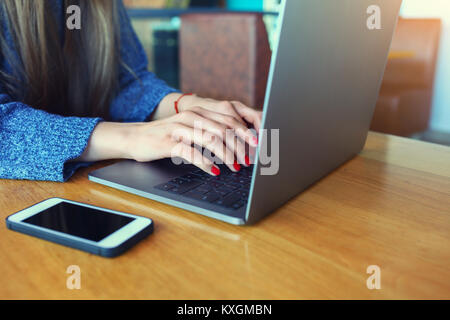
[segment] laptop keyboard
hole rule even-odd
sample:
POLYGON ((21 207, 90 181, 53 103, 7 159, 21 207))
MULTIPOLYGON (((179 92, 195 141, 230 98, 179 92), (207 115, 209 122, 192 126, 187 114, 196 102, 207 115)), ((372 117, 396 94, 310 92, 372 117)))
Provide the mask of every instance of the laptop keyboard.
POLYGON ((165 183, 155 186, 158 189, 186 197, 214 204, 235 210, 239 209, 247 204, 252 174, 253 166, 248 167, 244 167, 238 172, 234 172, 221 165, 221 175, 216 177, 210 175, 200 169, 196 169, 189 173, 171 180, 165 183))

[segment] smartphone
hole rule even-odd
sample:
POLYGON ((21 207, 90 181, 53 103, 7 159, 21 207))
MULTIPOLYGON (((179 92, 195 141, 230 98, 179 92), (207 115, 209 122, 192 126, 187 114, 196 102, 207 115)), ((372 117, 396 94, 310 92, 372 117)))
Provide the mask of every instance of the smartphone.
POLYGON ((12 230, 98 255, 106 257, 116 257, 152 233, 153 229, 153 223, 151 219, 81 203, 58 198, 52 198, 43 201, 21 211, 11 215, 6 218, 7 227, 12 230))

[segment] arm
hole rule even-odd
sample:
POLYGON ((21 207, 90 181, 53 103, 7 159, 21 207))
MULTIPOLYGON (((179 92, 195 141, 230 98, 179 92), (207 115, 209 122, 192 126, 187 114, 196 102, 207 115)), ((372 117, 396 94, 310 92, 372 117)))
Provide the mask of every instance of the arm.
MULTIPOLYGON (((237 102, 216 101, 211 99, 205 99, 195 96, 183 97, 179 106, 181 114, 175 115, 174 104, 181 94, 177 91, 169 87, 147 70, 147 61, 145 53, 132 27, 123 4, 119 2, 121 50, 121 60, 132 72, 122 65, 120 71, 120 92, 112 104, 111 111, 114 120, 129 122, 124 124, 105 122, 98 125, 94 131, 85 151, 77 160, 82 161, 94 161, 115 158, 134 159, 140 161, 150 161, 173 156, 173 152, 179 145, 177 140, 183 140, 177 136, 178 129, 183 128, 188 152, 195 153, 191 148, 189 141, 194 142, 198 145, 204 145, 205 141, 193 136, 194 124, 200 122, 206 125, 206 130, 217 137, 217 141, 221 142, 209 147, 214 149, 224 158, 226 154, 233 159, 233 152, 240 163, 247 164, 249 159, 245 155, 245 146, 240 142, 234 142, 234 137, 230 138, 228 147, 223 150, 218 150, 224 143, 226 138, 222 133, 227 129, 234 129, 243 141, 248 141, 254 146, 257 142, 254 137, 247 129, 245 121, 253 124, 258 131, 262 114, 237 102), (154 120, 149 123, 143 122, 149 119, 154 120)), ((190 161, 206 171, 211 172, 212 162, 200 156, 202 163, 190 161)), ((234 170, 234 159, 229 167, 234 170)), ((177 155, 186 159, 186 155, 177 155)))
MULTIPOLYGON (((147 70, 148 63, 145 51, 143 49, 134 30, 122 1, 119 1, 119 8, 118 9, 120 26, 120 53, 121 63, 119 71, 119 93, 112 102, 110 110, 113 121, 130 122, 140 122, 148 120, 157 120, 166 118, 175 115, 174 103, 182 95, 179 91, 170 87, 163 81, 147 70)), ((198 106, 214 111, 220 111, 227 114, 230 114, 243 123, 242 118, 246 119, 247 122, 254 123, 258 129, 260 114, 249 109, 239 107, 243 104, 233 103, 235 108, 230 108, 230 103, 217 101, 210 99, 205 99, 195 96, 184 97, 180 102, 180 111, 185 111, 198 106), (243 109, 245 112, 238 112, 243 109)))
POLYGON ((110 109, 111 116, 113 121, 128 122, 141 122, 147 120, 160 104, 165 105, 168 100, 179 94, 177 90, 170 87, 163 81, 147 70, 148 61, 144 50, 131 24, 130 20, 124 7, 122 1, 118 1, 119 8, 118 8, 120 35, 120 55, 121 63, 119 67, 119 90, 118 94, 112 102, 110 109))
POLYGON ((80 156, 87 145, 92 132, 101 119, 95 118, 62 117, 34 109, 22 103, 12 101, 9 96, 0 93, 0 178, 57 181, 65 181, 81 166, 87 165, 82 163, 73 163, 69 161, 80 156))
MULTIPOLYGON (((238 103, 222 102, 209 99, 203 99, 195 96, 183 97, 179 106, 181 115, 175 115, 174 104, 181 94, 167 85, 153 74, 147 71, 147 61, 145 53, 135 34, 123 5, 119 2, 121 50, 121 59, 132 72, 122 65, 120 71, 120 92, 111 105, 111 114, 114 121, 132 122, 121 124, 109 122, 99 124, 94 131, 85 151, 77 160, 82 161, 94 161, 115 158, 134 159, 140 161, 150 161, 163 158, 171 157, 177 142, 176 132, 181 126, 187 131, 185 136, 186 140, 194 140, 192 136, 194 121, 202 122, 207 126, 206 130, 216 135, 221 133, 228 128, 236 129, 243 140, 247 138, 251 140, 253 136, 247 130, 245 120, 259 129, 260 113, 238 103), (143 122, 149 119, 154 121, 148 123, 143 122)), ((240 163, 246 163, 245 150, 242 143, 234 143, 230 138, 230 147, 224 153, 235 152, 240 163)), ((204 163, 193 163, 210 173, 212 164, 205 159, 204 163)), ((203 145, 203 141, 196 140, 198 145, 203 145)), ((216 140, 221 141, 225 139, 223 135, 216 140)), ((217 150, 217 154, 225 154, 217 150)), ((233 169, 233 160, 230 167, 233 169)))
MULTIPOLYGON (((175 115, 174 104, 182 93, 166 85, 164 81, 159 79, 152 73, 147 70, 148 61, 145 53, 135 33, 123 3, 119 0, 120 42, 120 56, 123 63, 120 67, 119 77, 120 91, 118 95, 111 104, 112 121, 139 122, 149 120, 160 120, 175 115)), ((187 96, 180 100, 179 111, 188 111, 199 106, 210 111, 217 112, 232 116, 238 121, 245 125, 245 121, 254 125, 255 129, 259 132, 261 113, 249 108, 238 102, 217 101, 212 99, 205 99, 195 96, 187 96)))

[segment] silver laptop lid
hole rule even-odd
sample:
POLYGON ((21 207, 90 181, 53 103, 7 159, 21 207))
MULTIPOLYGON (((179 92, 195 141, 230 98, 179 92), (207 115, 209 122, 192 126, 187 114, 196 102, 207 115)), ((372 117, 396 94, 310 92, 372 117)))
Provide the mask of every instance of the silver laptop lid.
POLYGON ((402 0, 285 0, 282 6, 278 30, 279 39, 273 54, 264 108, 263 128, 272 130, 267 132, 268 142, 263 139, 260 147, 261 155, 257 158, 246 216, 248 224, 257 221, 354 156, 363 148, 372 118, 402 0), (261 165, 260 161, 265 162, 270 160, 271 164, 261 165), (264 157, 267 148, 271 157, 264 157), (280 138, 277 142, 277 129, 280 138))

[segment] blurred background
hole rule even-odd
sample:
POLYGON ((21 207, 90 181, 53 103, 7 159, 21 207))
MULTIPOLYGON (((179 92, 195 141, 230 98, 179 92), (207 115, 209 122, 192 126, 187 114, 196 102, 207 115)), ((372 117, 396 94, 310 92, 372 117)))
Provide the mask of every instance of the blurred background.
MULTIPOLYGON (((273 43, 276 41, 276 24, 281 0, 124 0, 134 27, 146 50, 149 60, 149 69, 173 86, 187 92, 195 92, 200 95, 220 99, 237 99, 256 108, 262 108, 273 43)), ((394 38, 371 129, 376 131, 450 146, 450 0, 403 0, 399 22, 394 38)))

